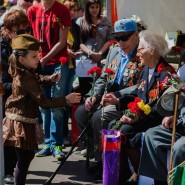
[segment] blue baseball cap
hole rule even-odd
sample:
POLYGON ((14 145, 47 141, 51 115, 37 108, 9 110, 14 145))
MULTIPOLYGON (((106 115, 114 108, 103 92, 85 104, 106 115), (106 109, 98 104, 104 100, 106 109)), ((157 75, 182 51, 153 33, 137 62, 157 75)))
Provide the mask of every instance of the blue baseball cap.
POLYGON ((136 31, 137 29, 137 25, 133 20, 125 18, 126 19, 122 19, 115 22, 114 27, 114 33, 113 31, 114 35, 116 33, 129 32, 136 31))

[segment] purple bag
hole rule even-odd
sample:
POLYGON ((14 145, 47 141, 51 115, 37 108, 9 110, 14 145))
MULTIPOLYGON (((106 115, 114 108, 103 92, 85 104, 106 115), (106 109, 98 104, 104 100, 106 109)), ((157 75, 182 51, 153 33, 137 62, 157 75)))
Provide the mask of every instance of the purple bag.
POLYGON ((103 155, 103 185, 118 185, 119 180, 119 176, 120 158, 121 140, 121 132, 116 130, 102 130, 102 137, 103 155))

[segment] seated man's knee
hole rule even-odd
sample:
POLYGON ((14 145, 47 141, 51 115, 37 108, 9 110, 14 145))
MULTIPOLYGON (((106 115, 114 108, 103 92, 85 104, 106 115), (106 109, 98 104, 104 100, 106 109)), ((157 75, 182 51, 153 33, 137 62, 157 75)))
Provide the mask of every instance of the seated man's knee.
POLYGON ((82 115, 84 114, 85 110, 84 105, 80 105, 77 109, 74 114, 75 119, 78 123, 80 120, 82 115))
POLYGON ((93 115, 91 118, 92 126, 94 128, 100 127, 101 119, 101 113, 100 115, 99 110, 97 110, 93 115))
POLYGON ((185 159, 185 141, 184 143, 185 139, 185 136, 184 139, 180 139, 176 141, 173 147, 173 155, 174 159, 178 158, 176 159, 181 159, 183 155, 184 161, 185 159))
POLYGON ((157 134, 156 127, 152 128, 151 128, 146 131, 144 135, 144 139, 145 141, 149 141, 154 140, 154 137, 158 135, 157 134))

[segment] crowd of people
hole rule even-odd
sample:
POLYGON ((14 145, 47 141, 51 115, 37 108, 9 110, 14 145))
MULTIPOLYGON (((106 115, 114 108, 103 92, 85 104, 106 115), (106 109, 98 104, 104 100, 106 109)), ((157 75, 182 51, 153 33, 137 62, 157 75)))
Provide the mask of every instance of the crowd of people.
MULTIPOLYGON (((170 84, 164 84, 165 79, 169 78, 169 74, 174 75, 178 74, 184 83, 184 65, 178 71, 165 61, 165 56, 169 51, 167 43, 163 37, 148 30, 146 25, 136 15, 116 21, 113 28, 108 19, 102 15, 102 6, 100 0, 87 0, 84 9, 80 7, 77 0, 65 0, 61 2, 54 0, 41 0, 41 2, 19 2, 17 6, 4 14, 1 18, 1 31, 2 81, 5 92, 3 99, 3 133, 5 168, 5 184, 24 185, 29 166, 34 157, 44 157, 52 155, 58 160, 64 159, 63 144, 70 144, 69 137, 68 121, 71 114, 71 105, 78 102, 79 106, 74 115, 76 123, 81 133, 90 121, 88 136, 89 144, 87 145, 85 136, 84 141, 85 147, 81 153, 87 156, 87 146, 90 151, 89 155, 95 159, 96 165, 89 170, 96 179, 102 179, 103 168, 102 151, 96 148, 101 144, 101 129, 120 130, 126 141, 121 145, 119 183, 120 185, 137 184, 140 174, 154 179, 156 185, 167 185, 167 152, 171 146, 173 111, 167 114, 159 105, 163 96, 170 84), (86 70, 86 63, 90 66, 96 66, 102 69, 102 73, 93 84, 93 93, 91 88, 93 80, 90 76, 84 75, 78 75, 79 85, 78 92, 73 92, 73 82, 76 77, 75 70, 81 64, 85 65, 80 70, 86 70), (142 101, 143 105, 147 105, 151 108, 146 114, 130 116, 127 112, 129 104, 137 100, 142 101), (38 141, 36 127, 40 118, 43 124, 44 136, 44 147, 38 152, 38 141), (113 74, 108 79, 106 69, 112 70, 113 74), (145 132, 142 150, 141 149, 143 132, 145 132), (84 13, 77 17, 80 12, 84 13), (110 46, 111 41, 114 45, 110 46), (131 166, 127 161, 130 160, 131 166)), ((176 141, 173 147, 173 168, 185 160, 184 141, 185 132, 184 105, 184 98, 180 99, 182 105, 179 114, 177 126, 176 141)), ((185 91, 185 84, 182 83, 176 87, 181 91, 185 91)), ((181 51, 181 63, 185 58, 185 51, 181 51)), ((81 71, 85 75, 88 71, 81 71)))

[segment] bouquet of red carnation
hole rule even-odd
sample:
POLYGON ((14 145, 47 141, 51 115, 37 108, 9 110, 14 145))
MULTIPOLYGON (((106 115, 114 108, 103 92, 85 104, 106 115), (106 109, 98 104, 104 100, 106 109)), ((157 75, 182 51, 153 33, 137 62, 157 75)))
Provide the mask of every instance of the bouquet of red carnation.
POLYGON ((129 109, 125 110, 125 115, 128 117, 133 119, 137 117, 144 117, 142 116, 150 114, 151 110, 151 108, 148 104, 144 104, 143 100, 139 99, 141 98, 136 97, 134 100, 134 102, 130 102, 127 106, 128 108, 129 109))
POLYGON ((96 77, 96 78, 100 76, 102 73, 102 69, 96 66, 92 68, 87 71, 87 74, 92 76, 93 78, 96 77))
POLYGON ((176 87, 181 83, 182 83, 181 79, 180 78, 177 74, 172 74, 169 72, 168 71, 168 76, 166 76, 162 82, 159 84, 161 85, 159 85, 162 90, 164 90, 170 86, 173 85, 175 87, 176 87))
POLYGON ((91 101, 93 96, 94 91, 94 87, 96 79, 102 74, 102 69, 98 67, 96 67, 96 66, 92 68, 87 71, 87 74, 92 76, 93 79, 91 91, 91 101))

